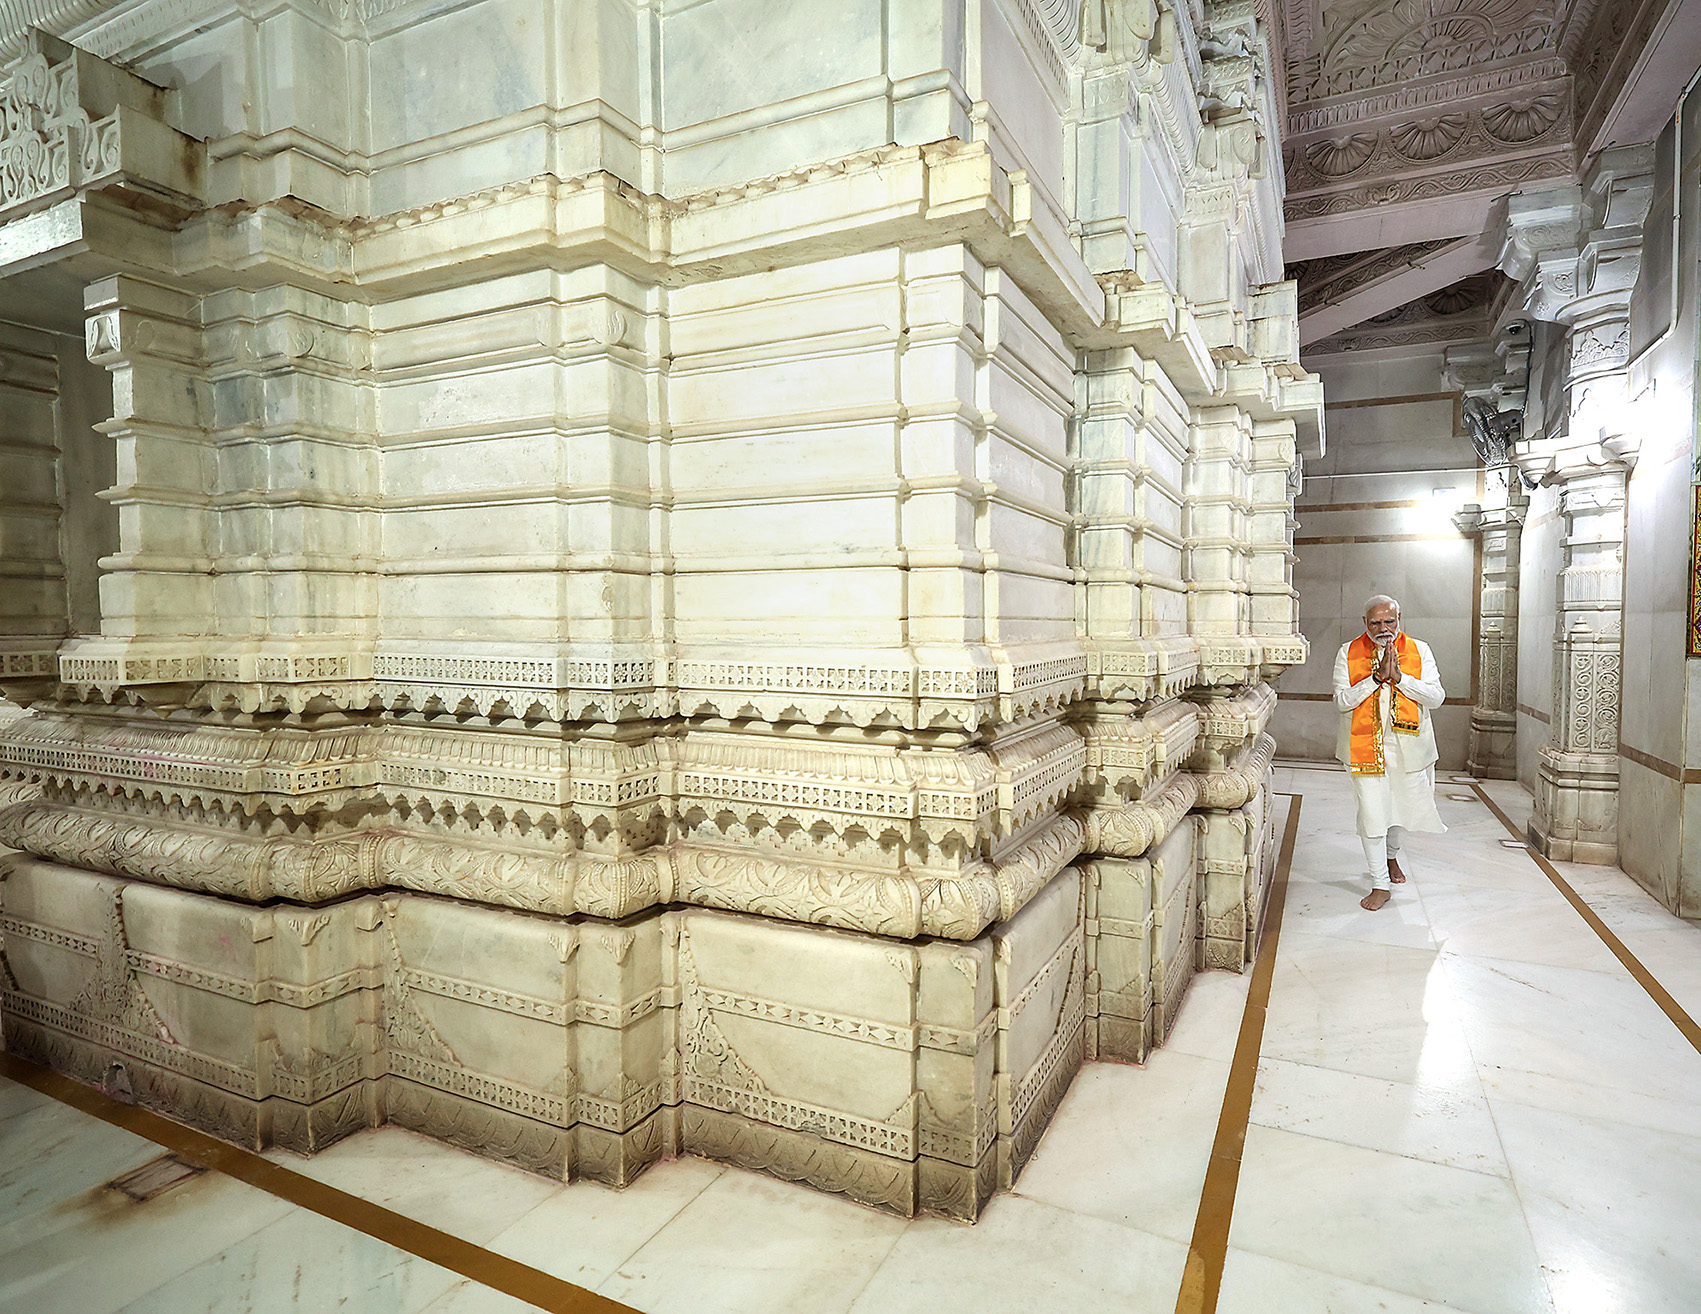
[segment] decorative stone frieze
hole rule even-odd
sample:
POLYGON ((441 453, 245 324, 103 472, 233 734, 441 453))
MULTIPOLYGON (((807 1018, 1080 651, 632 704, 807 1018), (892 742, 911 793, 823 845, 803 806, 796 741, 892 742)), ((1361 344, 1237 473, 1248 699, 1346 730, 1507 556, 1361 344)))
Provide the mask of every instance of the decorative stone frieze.
POLYGON ((199 143, 166 125, 166 90, 41 31, 31 29, 15 56, 0 67, 0 222, 11 223, 80 195, 114 189, 160 207, 194 206, 201 198, 205 161, 199 143))

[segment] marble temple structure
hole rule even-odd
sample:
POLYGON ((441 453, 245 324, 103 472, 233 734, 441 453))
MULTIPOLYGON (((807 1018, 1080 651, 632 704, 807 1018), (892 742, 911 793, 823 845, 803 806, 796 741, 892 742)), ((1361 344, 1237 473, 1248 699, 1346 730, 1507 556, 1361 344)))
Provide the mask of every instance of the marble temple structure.
POLYGON ((1283 85, 1265 0, 0 0, 0 783, 0 1001, 7 1049, 250 1146, 312 1151, 386 1120, 546 1174, 624 1185, 662 1156, 703 1154, 897 1211, 969 1219, 1014 1180, 1083 1061, 1138 1061, 1163 1041, 1193 973, 1249 963, 1271 866, 1272 679, 1306 657, 1290 575, 1300 457, 1323 443, 1321 383, 1298 364, 1296 284, 1283 280, 1283 85))

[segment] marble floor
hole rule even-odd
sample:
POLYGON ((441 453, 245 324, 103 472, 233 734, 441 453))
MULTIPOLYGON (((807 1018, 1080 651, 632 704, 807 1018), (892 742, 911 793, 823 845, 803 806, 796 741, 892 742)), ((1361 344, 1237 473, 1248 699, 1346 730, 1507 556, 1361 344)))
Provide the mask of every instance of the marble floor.
MULTIPOLYGON (((1226 1314, 1401 1314, 1421 1310, 1500 1314, 1656 1314, 1701 1309, 1701 1057, 1524 852, 1501 846, 1506 830, 1468 788, 1441 781, 1439 806, 1451 833, 1411 838, 1413 879, 1380 914, 1363 913, 1348 779, 1337 771, 1283 768, 1277 787, 1304 796, 1218 1308, 1226 1314)), ((355 1136, 312 1160, 276 1153, 291 1168, 642 1311, 821 1312, 1173 1311, 1250 979, 1213 972, 1194 981, 1171 1040, 1142 1068, 1093 1064, 1080 1074, 1015 1193, 995 1200, 977 1227, 887 1217, 843 1200, 692 1158, 657 1166, 628 1191, 551 1183, 391 1128, 355 1136)), ((103 1184, 161 1155, 161 1147, 11 1082, 0 1083, 0 1311, 177 1314, 343 1309, 368 1314, 489 1314, 532 1307, 362 1233, 212 1171, 138 1205, 103 1184)), ((1701 928, 1674 919, 1618 870, 1560 865, 1563 874, 1690 1015, 1701 1018, 1701 928)), ((1522 823, 1530 800, 1516 785, 1489 785, 1497 804, 1522 823)))

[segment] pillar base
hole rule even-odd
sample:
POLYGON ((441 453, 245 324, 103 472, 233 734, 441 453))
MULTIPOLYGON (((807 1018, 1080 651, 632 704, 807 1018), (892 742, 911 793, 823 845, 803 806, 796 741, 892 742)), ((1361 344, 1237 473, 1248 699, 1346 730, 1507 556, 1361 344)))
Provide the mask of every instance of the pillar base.
POLYGON ((1538 852, 1552 860, 1597 865, 1617 864, 1618 760, 1616 756, 1545 749, 1542 754, 1535 795, 1534 813, 1528 828, 1529 841, 1538 852))
POLYGON ((1511 780, 1517 777, 1516 748, 1516 713, 1478 707, 1472 710, 1468 755, 1466 769, 1471 775, 1480 779, 1511 780))

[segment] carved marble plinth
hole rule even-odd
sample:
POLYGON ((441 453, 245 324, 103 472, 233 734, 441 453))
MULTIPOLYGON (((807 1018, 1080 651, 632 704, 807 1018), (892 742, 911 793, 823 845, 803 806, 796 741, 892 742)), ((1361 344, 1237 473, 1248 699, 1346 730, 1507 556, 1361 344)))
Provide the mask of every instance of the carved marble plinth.
POLYGON ((1466 769, 1469 774, 1480 779, 1512 780, 1517 777, 1516 747, 1517 713, 1475 707, 1472 711, 1470 726, 1470 745, 1466 769))
POLYGON ((1549 745, 1542 750, 1529 834, 1532 843, 1545 856, 1555 860, 1615 866, 1618 852, 1619 762, 1617 753, 1568 752, 1549 745))
MULTIPOLYGON (((1085 957, 1079 876, 1071 869, 995 932, 968 942, 897 942, 703 910, 658 911, 621 922, 552 919, 416 895, 363 896, 317 907, 249 906, 15 857, 0 892, 0 938, 8 968, 0 994, 10 1049, 259 1149, 274 1144, 310 1154, 352 1131, 388 1120, 547 1175, 624 1185, 660 1156, 688 1151, 764 1170, 905 1214, 926 1210, 971 1220, 994 1190, 1012 1184, 1084 1056, 1085 957)), ((1177 850, 1170 885, 1187 888, 1191 849, 1177 850)))

